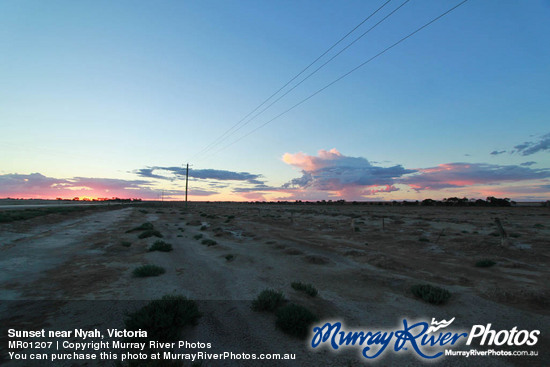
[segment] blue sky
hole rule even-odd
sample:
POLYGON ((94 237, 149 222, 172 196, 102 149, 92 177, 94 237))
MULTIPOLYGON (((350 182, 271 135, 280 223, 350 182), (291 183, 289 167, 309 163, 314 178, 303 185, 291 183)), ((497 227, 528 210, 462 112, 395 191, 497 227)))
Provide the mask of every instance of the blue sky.
MULTIPOLYGON (((174 169, 189 161, 197 172, 191 180, 195 200, 315 199, 384 200, 500 195, 520 200, 550 200, 549 126, 550 64, 550 3, 546 1, 470 1, 308 101, 225 150, 199 153, 386 1, 115 1, 21 1, 5 1, 0 4, 0 157, 0 197, 138 196, 156 199, 163 188, 173 199, 182 198, 182 173, 174 169), (307 177, 301 184, 290 185, 291 180, 307 177), (526 142, 537 149, 515 148, 526 142)), ((333 61, 223 143, 221 148, 279 114, 455 5, 460 1, 410 1, 333 61)), ((404 2, 392 1, 332 51, 332 55, 404 2)))

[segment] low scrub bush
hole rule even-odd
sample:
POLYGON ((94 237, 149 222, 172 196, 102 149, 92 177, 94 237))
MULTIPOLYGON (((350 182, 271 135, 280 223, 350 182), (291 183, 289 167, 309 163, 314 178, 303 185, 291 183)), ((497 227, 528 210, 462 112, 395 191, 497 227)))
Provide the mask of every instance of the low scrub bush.
POLYGON ((491 267, 495 265, 496 263, 495 261, 488 259, 484 259, 476 262, 475 265, 477 267, 491 267))
POLYGON ((212 246, 217 245, 217 242, 215 240, 209 239, 205 239, 201 241, 202 244, 208 246, 212 246))
POLYGON ((225 256, 225 258, 227 261, 231 261, 234 260, 235 256, 233 254, 229 254, 225 256))
POLYGON ((418 284, 411 287, 411 291, 416 297, 421 298, 425 301, 432 304, 436 304, 436 305, 445 303, 451 296, 450 292, 442 288, 434 286, 427 284, 418 284))
POLYGON ((196 234, 198 235, 194 235, 193 238, 196 240, 200 240, 203 236, 203 234, 196 234))
POLYGON ((284 296, 282 292, 279 292, 272 289, 264 289, 252 303, 252 309, 255 311, 268 311, 273 312, 286 301, 284 296))
POLYGON ((138 237, 140 239, 148 238, 151 237, 155 236, 161 238, 164 236, 157 230, 151 229, 153 230, 147 230, 141 233, 138 237))
POLYGON ((169 252, 173 250, 173 249, 172 245, 161 240, 157 240, 153 245, 149 247, 148 251, 150 252, 154 251, 169 252))
POLYGON ((133 275, 136 277, 144 277, 157 276, 162 274, 165 273, 165 269, 163 267, 155 265, 143 265, 139 267, 135 269, 134 268, 133 275))
POLYGON ((299 282, 292 282, 291 285, 292 288, 298 291, 301 291, 307 294, 312 297, 314 297, 318 294, 318 290, 310 284, 306 284, 299 282))
POLYGON ((149 222, 146 222, 138 226, 127 231, 125 232, 128 233, 136 231, 140 231, 153 230, 154 228, 153 224, 149 222))
POLYGON ((197 325, 198 319, 202 316, 195 301, 189 300, 183 296, 177 295, 167 295, 158 300, 154 300, 140 309, 128 315, 124 322, 126 330, 146 330, 148 334, 148 339, 160 341, 174 341, 179 340, 180 333, 183 327, 189 325, 197 325))
POLYGON ((276 313, 276 324, 283 332, 297 337, 303 339, 308 335, 311 326, 314 322, 320 320, 316 315, 306 308, 302 306, 294 304, 289 304, 280 308, 276 313))
POLYGON ((132 243, 128 241, 121 241, 121 245, 125 247, 130 247, 132 243))

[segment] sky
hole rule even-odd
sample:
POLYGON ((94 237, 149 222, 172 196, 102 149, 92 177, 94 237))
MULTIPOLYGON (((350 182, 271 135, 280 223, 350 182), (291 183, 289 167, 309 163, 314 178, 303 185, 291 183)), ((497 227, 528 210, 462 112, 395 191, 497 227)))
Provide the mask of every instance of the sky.
POLYGON ((366 201, 442 199, 455 196, 472 198, 507 197, 517 201, 550 200, 550 2, 546 0, 512 1, 470 0, 409 37, 401 40, 461 2, 446 0, 292 1, 288 0, 106 1, 7 0, 0 3, 0 198, 130 198, 180 200, 185 197, 185 164, 189 163, 189 199, 205 201, 308 200, 362 200, 366 201))

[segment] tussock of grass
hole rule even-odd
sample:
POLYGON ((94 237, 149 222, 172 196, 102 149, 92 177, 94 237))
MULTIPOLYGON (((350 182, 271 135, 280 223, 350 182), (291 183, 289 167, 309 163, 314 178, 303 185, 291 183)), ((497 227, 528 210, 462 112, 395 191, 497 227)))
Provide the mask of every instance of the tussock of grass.
POLYGON ((477 261, 475 264, 476 267, 491 267, 495 265, 496 263, 495 261, 488 259, 482 259, 484 260, 477 261))
POLYGON ((304 292, 305 293, 312 297, 314 297, 318 294, 318 290, 310 284, 306 284, 301 282, 292 282, 291 285, 292 288, 298 291, 304 292))
POLYGON ((264 289, 252 303, 252 309, 255 311, 268 311, 273 312, 286 301, 284 296, 282 292, 279 292, 272 289, 264 289))
POLYGON ((134 268, 133 275, 136 277, 144 277, 157 276, 162 274, 165 273, 165 269, 162 267, 155 265, 143 265, 139 267, 135 269, 134 268))
POLYGON ((231 261, 234 260, 235 256, 233 254, 229 254, 225 256, 225 258, 227 261, 231 261))
POLYGON ((128 241, 121 241, 121 245, 125 247, 130 247, 132 243, 128 241))
POLYGON ((194 235, 193 238, 196 240, 200 240, 203 236, 203 234, 196 234, 198 235, 194 235))
POLYGON ((211 239, 205 239, 201 241, 201 244, 208 246, 212 246, 217 245, 217 242, 211 239))
POLYGON ((172 245, 161 240, 157 240, 153 245, 149 247, 148 251, 150 252, 154 251, 169 252, 173 250, 173 249, 172 245))
POLYGON ((155 300, 151 302, 137 311, 128 315, 124 322, 126 330, 146 330, 148 334, 148 339, 160 341, 172 341, 179 340, 181 330, 184 326, 197 324, 200 317, 202 316, 195 301, 191 300, 179 295, 166 295, 159 300, 155 300))
POLYGON ((147 230, 141 233, 138 237, 140 239, 148 238, 154 236, 161 238, 164 236, 157 230, 153 230, 155 229, 151 230, 147 230))
POLYGON ((436 305, 445 303, 451 296, 450 292, 445 289, 427 284, 418 284, 411 287, 412 292, 416 297, 421 298, 425 301, 432 304, 436 304, 436 305))
POLYGON ((208 227, 204 225, 200 227, 201 232, 202 231, 205 231, 207 228, 208 227))
POLYGON ((310 327, 314 322, 320 320, 317 316, 305 307, 291 303, 280 308, 276 313, 276 324, 283 332, 297 337, 303 339, 307 336, 310 330, 310 327))

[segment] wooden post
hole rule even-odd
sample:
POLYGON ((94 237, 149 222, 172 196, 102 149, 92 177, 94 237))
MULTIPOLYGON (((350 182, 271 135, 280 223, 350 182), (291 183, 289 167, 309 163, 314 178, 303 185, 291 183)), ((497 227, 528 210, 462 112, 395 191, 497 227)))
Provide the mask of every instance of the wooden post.
POLYGON ((437 244, 440 238, 443 234, 445 230, 445 228, 443 228, 436 240, 435 243, 436 244, 437 244))
POLYGON ((187 162, 186 175, 186 182, 185 199, 185 207, 187 210, 188 200, 188 179, 189 165, 187 162))
POLYGON ((495 218, 495 222, 499 231, 501 238, 501 245, 505 246, 508 245, 508 236, 502 225, 502 224, 499 218, 495 218))

